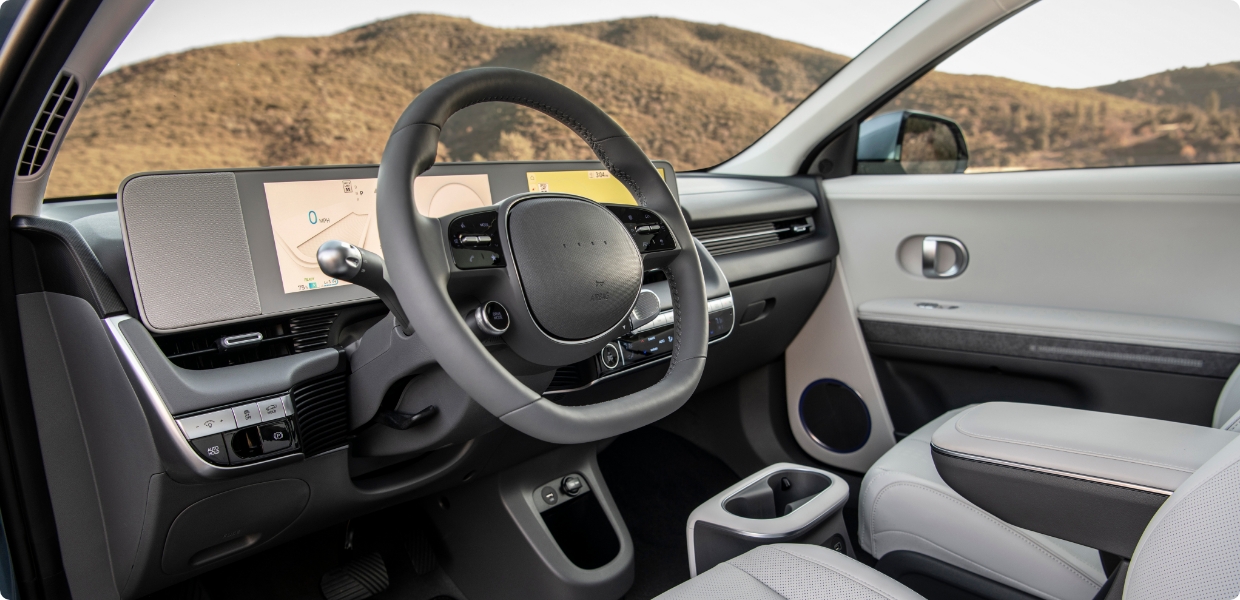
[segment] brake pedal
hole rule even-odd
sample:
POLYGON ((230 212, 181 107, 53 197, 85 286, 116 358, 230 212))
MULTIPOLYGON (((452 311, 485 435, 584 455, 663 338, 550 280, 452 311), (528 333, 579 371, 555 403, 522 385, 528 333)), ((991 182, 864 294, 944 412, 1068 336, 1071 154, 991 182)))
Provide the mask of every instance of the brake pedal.
POLYGON ((363 600, 387 589, 389 582, 387 570, 382 557, 378 552, 356 558, 344 566, 325 573, 321 581, 321 589, 326 600, 363 600))

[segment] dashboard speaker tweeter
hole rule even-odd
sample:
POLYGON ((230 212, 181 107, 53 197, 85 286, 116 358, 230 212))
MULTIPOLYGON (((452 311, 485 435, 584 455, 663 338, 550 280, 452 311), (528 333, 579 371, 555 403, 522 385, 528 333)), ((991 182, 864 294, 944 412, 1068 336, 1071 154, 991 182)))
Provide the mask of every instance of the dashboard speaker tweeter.
POLYGON ((802 424, 813 440, 822 447, 837 453, 849 453, 860 449, 868 440, 871 428, 870 414, 863 400, 854 390, 842 382, 831 379, 822 379, 809 384, 800 395, 799 412, 802 424))

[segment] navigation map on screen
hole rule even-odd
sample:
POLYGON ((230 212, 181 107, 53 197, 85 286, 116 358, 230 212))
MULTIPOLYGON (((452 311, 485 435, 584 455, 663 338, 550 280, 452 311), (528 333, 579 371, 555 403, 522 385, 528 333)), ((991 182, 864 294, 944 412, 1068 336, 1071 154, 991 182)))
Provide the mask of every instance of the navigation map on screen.
POLYGON ((364 179, 285 182, 266 182, 264 186, 284 291, 286 294, 351 284, 329 277, 321 272, 316 259, 318 247, 328 240, 341 240, 382 255, 378 234, 375 196, 377 178, 364 179))

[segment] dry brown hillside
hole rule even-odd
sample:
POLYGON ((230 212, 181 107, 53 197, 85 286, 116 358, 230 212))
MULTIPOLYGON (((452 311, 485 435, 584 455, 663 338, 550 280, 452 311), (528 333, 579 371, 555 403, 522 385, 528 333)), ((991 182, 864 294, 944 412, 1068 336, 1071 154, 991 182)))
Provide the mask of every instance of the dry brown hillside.
MULTIPOLYGON (((733 155, 757 138, 847 61, 844 56, 730 27, 658 18, 645 18, 536 29, 497 29, 456 18, 411 14, 325 37, 276 39, 203 48, 157 58, 114 71, 98 81, 67 135, 46 194, 56 197, 114 192, 120 180, 131 173, 153 170, 282 165, 375 163, 396 117, 419 91, 448 74, 477 66, 507 66, 539 72, 576 89, 615 117, 652 157, 670 160, 680 171, 711 166, 733 155)), ((981 170, 1240 160, 1240 99, 1236 84, 1240 66, 1234 63, 1199 69, 1183 69, 1091 90, 1056 89, 992 77, 931 73, 888 107, 915 108, 950 116, 962 124, 972 153, 971 168, 981 170)), ((585 158, 589 150, 565 128, 530 110, 490 103, 468 109, 448 122, 439 154, 445 160, 492 160, 585 158)))
MULTIPOLYGON (((948 116, 960 124, 970 151, 970 171, 1240 161, 1240 107, 1206 110, 1189 103, 1151 103, 1094 89, 1078 90, 1046 87, 997 77, 960 75, 931 72, 879 111, 903 108, 922 110, 948 116)), ((1157 80, 1163 73, 1145 78, 1157 80)))
MULTIPOLYGON (((467 20, 429 15, 410 15, 321 38, 285 38, 217 46, 161 57, 120 69, 100 79, 70 130, 48 189, 48 197, 114 192, 120 179, 136 171, 266 165, 373 163, 378 160, 392 123, 415 94, 443 76, 473 66, 507 66, 539 72, 570 86, 601 105, 630 132, 650 155, 671 160, 680 170, 709 166, 725 159, 758 137, 847 59, 841 56, 731 28, 652 18, 542 29, 510 30, 485 27, 467 20)), ((589 152, 567 129, 532 111, 493 103, 472 108, 448 122, 440 154, 455 160, 584 158, 589 152)))

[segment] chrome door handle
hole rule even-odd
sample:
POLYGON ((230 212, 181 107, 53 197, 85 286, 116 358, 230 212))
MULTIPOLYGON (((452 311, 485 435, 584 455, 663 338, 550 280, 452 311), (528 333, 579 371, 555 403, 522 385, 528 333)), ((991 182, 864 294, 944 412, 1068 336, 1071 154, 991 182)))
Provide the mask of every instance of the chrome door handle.
POLYGON ((969 257, 967 249, 961 241, 955 238, 944 236, 924 236, 922 243, 922 272, 925 277, 938 279, 955 278, 964 272, 968 265, 969 257), (951 258, 951 264, 947 269, 940 271, 940 264, 948 254, 940 251, 945 247, 950 250, 951 258))

